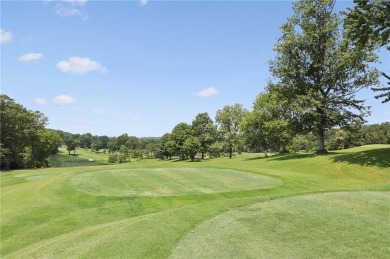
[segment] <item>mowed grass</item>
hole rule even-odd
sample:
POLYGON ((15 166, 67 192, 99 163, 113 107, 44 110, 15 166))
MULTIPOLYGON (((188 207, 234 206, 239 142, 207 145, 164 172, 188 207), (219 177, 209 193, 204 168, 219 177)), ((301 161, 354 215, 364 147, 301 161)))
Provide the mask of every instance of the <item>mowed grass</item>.
POLYGON ((124 164, 40 169, 8 172, 1 174, 1 258, 8 258, 167 258, 171 256, 181 258, 217 257, 288 258, 387 258, 389 253, 389 205, 390 145, 373 145, 335 152, 325 156, 314 156, 310 154, 296 154, 266 158, 259 154, 243 154, 232 159, 222 158, 194 163, 182 161, 142 160, 124 164), (207 178, 212 172, 217 172, 216 177, 207 178), (230 172, 237 173, 227 181, 230 172), (266 186, 268 180, 277 184, 266 186), (142 195, 147 190, 154 195, 142 195), (162 192, 164 188, 169 190, 169 194, 162 192), (158 175, 159 170, 166 176, 158 175), (217 189, 218 183, 223 187, 217 189), (206 255, 201 251, 209 251, 206 255), (184 171, 186 176, 179 174, 184 171))
POLYGON ((250 206, 229 211, 206 221, 192 231, 177 245, 172 254, 172 258, 234 258, 238 255, 243 258, 338 258, 383 258, 390 253, 389 240, 390 226, 389 222, 390 210, 388 203, 390 199, 390 192, 341 192, 337 193, 314 194, 280 199, 258 203, 250 206))
POLYGON ((270 177, 257 174, 252 174, 235 170, 226 169, 206 168, 140 168, 136 169, 103 170, 83 173, 76 176, 71 180, 71 184, 80 190, 90 194, 109 196, 178 196, 196 194, 229 192, 256 189, 271 188, 282 184, 281 180, 270 177))
POLYGON ((67 148, 59 148, 59 153, 53 156, 49 159, 49 163, 51 167, 70 167, 87 166, 106 165, 108 164, 107 155, 101 152, 93 152, 89 150, 81 149, 76 149, 76 153, 74 155, 73 150, 70 155, 66 149, 67 148))

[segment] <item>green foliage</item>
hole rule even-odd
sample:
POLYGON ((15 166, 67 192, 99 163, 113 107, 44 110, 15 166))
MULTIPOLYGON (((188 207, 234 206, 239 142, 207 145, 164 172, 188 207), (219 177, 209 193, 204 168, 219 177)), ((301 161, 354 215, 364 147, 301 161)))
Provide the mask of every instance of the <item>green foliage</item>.
POLYGON ((196 137, 192 137, 192 136, 188 138, 184 141, 183 148, 186 153, 190 157, 191 161, 194 161, 197 153, 201 148, 201 144, 200 140, 196 137))
POLYGON ((241 144, 242 140, 242 133, 240 127, 242 120, 247 112, 242 106, 241 104, 236 104, 232 106, 226 106, 221 110, 217 111, 215 119, 218 125, 218 129, 226 149, 229 153, 229 157, 231 159, 234 148, 236 148, 241 144))
POLYGON ((216 141, 217 130, 213 122, 207 113, 199 113, 195 118, 192 123, 192 127, 193 135, 199 139, 200 143, 200 151, 202 155, 202 159, 204 159, 204 154, 208 152, 209 147, 216 141))
POLYGON ((111 163, 117 163, 119 159, 118 158, 118 154, 116 153, 110 153, 108 157, 108 162, 111 163))
POLYGON ((69 137, 65 139, 64 142, 67 147, 67 150, 70 155, 71 150, 72 151, 73 151, 75 155, 76 153, 76 149, 78 146, 78 140, 72 137, 69 137))
POLYGON ((378 57, 369 49, 359 49, 354 47, 342 29, 342 21, 339 14, 332 13, 335 1, 311 0, 301 0, 294 3, 294 14, 282 27, 282 35, 274 48, 278 55, 271 64, 271 71, 276 78, 280 79, 279 88, 275 88, 279 94, 294 105, 295 111, 300 119, 300 124, 318 136, 318 152, 325 152, 324 139, 325 131, 336 126, 345 126, 350 124, 363 122, 368 110, 363 101, 356 99, 355 94, 360 89, 378 85, 378 73, 375 69, 371 69, 368 64, 375 61, 378 57))
MULTIPOLYGON (((326 156, 315 156, 304 154, 279 155, 264 159, 263 154, 245 154, 229 159, 224 157, 195 163, 185 161, 141 160, 126 164, 100 165, 90 162, 93 167, 74 167, 11 171, 0 174, 1 210, 1 258, 124 258, 187 258, 193 256, 223 258, 233 257, 238 254, 244 257, 258 257, 264 250, 279 258, 301 257, 316 258, 326 257, 341 258, 387 258, 389 253, 388 238, 390 151, 389 145, 376 145, 332 152, 326 156)), ((80 149, 77 155, 69 156, 64 148, 64 153, 54 156, 64 159, 79 159, 86 166, 89 157, 98 159, 107 156, 80 149)))
POLYGON ((62 140, 58 133, 44 128, 48 119, 41 113, 37 111, 30 111, 25 108, 6 95, 0 95, 0 99, 1 137, 0 141, 1 153, 1 169, 11 169, 27 167, 37 167, 46 166, 48 157, 57 152, 57 149, 62 142, 62 140))
MULTIPOLYGON (((344 25, 347 31, 347 36, 358 48, 363 49, 369 48, 370 49, 377 49, 381 47, 386 47, 387 51, 390 51, 390 1, 386 0, 354 0, 355 6, 352 8, 348 8, 344 25)), ((384 98, 382 102, 384 103, 390 101, 390 76, 382 72, 382 74, 387 80, 388 87, 372 87, 373 91, 385 92, 375 96, 377 98, 384 98)))
POLYGON ((184 159, 186 156, 186 151, 184 147, 184 143, 186 139, 192 136, 192 129, 190 125, 186 123, 183 122, 178 124, 174 127, 172 131, 171 136, 172 141, 174 141, 175 145, 175 152, 176 154, 180 154, 181 159, 184 159))
POLYGON ((293 136, 291 112, 289 110, 290 107, 286 101, 277 94, 277 92, 268 91, 264 93, 259 94, 254 103, 252 112, 246 114, 241 124, 241 128, 247 145, 256 150, 259 148, 265 152, 266 156, 269 148, 273 149, 275 151, 281 151, 286 152, 287 145, 292 140, 293 136))
POLYGON ((224 144, 221 142, 216 142, 211 145, 210 145, 209 149, 209 153, 211 158, 216 158, 221 157, 222 153, 223 155, 224 148, 224 144))

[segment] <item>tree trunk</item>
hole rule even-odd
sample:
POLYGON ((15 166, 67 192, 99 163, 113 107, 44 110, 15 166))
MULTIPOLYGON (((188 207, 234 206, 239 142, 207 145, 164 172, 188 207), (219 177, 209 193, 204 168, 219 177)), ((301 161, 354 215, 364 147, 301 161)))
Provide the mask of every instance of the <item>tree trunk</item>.
POLYGON ((202 160, 204 160, 204 152, 200 153, 202 154, 202 160))
POLYGON ((233 148, 229 148, 229 159, 231 159, 232 158, 233 148))
POLYGON ((317 133, 318 145, 317 154, 323 154, 327 153, 326 148, 325 150, 324 137, 324 129, 319 129, 317 133))

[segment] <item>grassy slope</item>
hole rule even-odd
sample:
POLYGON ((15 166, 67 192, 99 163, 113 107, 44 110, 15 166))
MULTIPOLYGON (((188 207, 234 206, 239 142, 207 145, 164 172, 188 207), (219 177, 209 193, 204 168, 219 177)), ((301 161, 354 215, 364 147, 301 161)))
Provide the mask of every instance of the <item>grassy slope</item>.
MULTIPOLYGON (((151 160, 134 161, 126 164, 114 165, 40 169, 9 172, 1 175, 1 256, 18 257, 44 256, 48 257, 111 256, 153 257, 157 258, 168 257, 180 241, 198 225, 213 217, 232 209, 272 199, 316 192, 370 190, 389 191, 390 157, 390 145, 374 145, 336 152, 326 156, 313 157, 305 154, 278 156, 266 159, 257 154, 247 154, 230 159, 222 158, 198 163, 151 160), (169 168, 167 167, 226 168, 272 176, 283 181, 283 185, 270 189, 264 189, 223 193, 189 195, 176 197, 134 197, 96 196, 77 191, 70 183, 73 178, 81 173, 109 169, 146 168, 169 168)), ((97 154, 102 162, 101 154, 97 154)), ((87 151, 83 156, 89 156, 87 151)))

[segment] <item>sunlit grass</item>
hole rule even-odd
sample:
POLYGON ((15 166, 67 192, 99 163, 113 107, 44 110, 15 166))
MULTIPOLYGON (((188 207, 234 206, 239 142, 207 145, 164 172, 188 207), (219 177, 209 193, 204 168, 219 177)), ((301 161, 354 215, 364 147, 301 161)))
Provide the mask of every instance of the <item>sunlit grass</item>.
MULTIPOLYGON (((101 257, 166 258, 172 254, 180 256, 178 250, 193 231, 199 231, 196 227, 221 217, 220 225, 230 215, 228 211, 249 212, 243 217, 248 219, 249 228, 267 230, 273 230, 270 221, 264 221, 265 225, 257 226, 261 221, 251 210, 264 211, 259 216, 267 218, 266 210, 287 214, 286 219, 294 219, 300 213, 307 213, 309 223, 313 217, 326 221, 334 216, 344 219, 346 214, 337 207, 348 202, 353 208, 365 203, 377 206, 366 210, 350 210, 352 221, 348 228, 357 227, 361 230, 343 232, 343 241, 351 247, 361 245, 361 234, 365 231, 376 231, 372 224, 376 219, 374 214, 379 216, 388 211, 390 202, 388 198, 390 169, 387 165, 390 159, 390 145, 374 145, 347 150, 341 150, 325 156, 314 156, 310 154, 297 154, 265 158, 260 154, 243 154, 232 159, 222 158, 193 163, 186 161, 138 160, 123 164, 39 169, 6 172, 1 174, 1 258, 101 257), (175 175, 181 168, 196 168, 195 172, 212 172, 216 169, 238 170, 243 175, 269 176, 283 183, 272 188, 238 189, 229 189, 222 176, 218 175, 222 187, 227 186, 224 192, 207 193, 198 189, 193 193, 184 191, 198 180, 217 189, 218 184, 198 179, 193 174, 176 182, 175 175), (174 195, 166 196, 155 190, 155 196, 143 196, 127 193, 126 183, 132 190, 138 185, 146 189, 148 178, 144 175, 127 182, 120 173, 118 182, 114 185, 113 174, 101 175, 94 179, 94 173, 114 171, 127 172, 138 169, 137 174, 146 173, 157 174, 159 168, 172 178, 165 179, 166 186, 170 184, 174 195), (89 180, 99 182, 98 193, 90 194, 76 186, 74 181, 86 175, 84 183, 89 180), (349 191, 346 196, 307 196, 309 193, 349 191), (329 215, 323 207, 328 199, 342 201, 329 208, 329 215), (360 196, 350 191, 379 191, 360 196), (121 195, 112 195, 113 191, 119 191, 121 195)), ((306 253, 312 258, 325 256, 322 251, 334 248, 333 239, 337 240, 337 231, 324 232, 322 226, 307 232, 307 238, 323 243, 322 248, 315 249, 309 246, 303 246, 295 251, 299 254, 306 253)), ((285 221, 284 232, 274 233, 267 242, 271 242, 269 247, 278 247, 278 243, 296 230, 304 231, 296 220, 290 227, 285 221)), ((239 258, 242 251, 241 244, 235 242, 241 235, 232 230, 238 226, 233 217, 225 239, 220 241, 237 244, 235 252, 239 258)), ((370 237, 364 245, 366 251, 378 250, 373 257, 387 251, 380 241, 370 237)), ((335 249, 335 254, 328 257, 359 257, 358 254, 367 255, 362 252, 351 253, 348 249, 335 249)), ((329 229, 337 229, 337 224, 329 220, 329 229)), ((378 238, 390 238, 388 233, 378 234, 378 238)), ((252 232, 254 240, 265 238, 252 232)), ((211 227, 208 235, 216 235, 211 227)), ((154 180, 154 187, 161 180, 154 180)))

